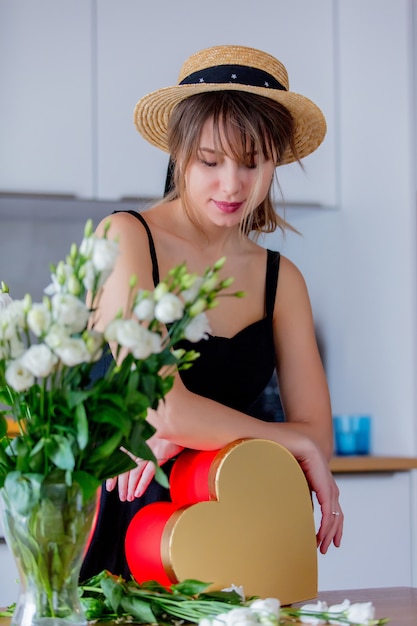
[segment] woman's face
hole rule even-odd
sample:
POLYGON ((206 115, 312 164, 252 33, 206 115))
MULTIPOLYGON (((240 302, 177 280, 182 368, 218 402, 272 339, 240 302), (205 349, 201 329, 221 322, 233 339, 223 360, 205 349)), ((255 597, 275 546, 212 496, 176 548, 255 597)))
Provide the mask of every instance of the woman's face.
MULTIPOLYGON (((190 160, 185 173, 187 200, 191 208, 199 217, 208 219, 217 226, 234 226, 240 224, 249 197, 253 209, 258 206, 268 194, 275 168, 274 160, 264 160, 262 156, 255 154, 253 166, 238 161, 225 152, 216 151, 216 145, 212 119, 208 119, 202 129, 197 155, 190 160)), ((220 136, 223 145, 227 145, 223 138, 221 131, 220 136)))

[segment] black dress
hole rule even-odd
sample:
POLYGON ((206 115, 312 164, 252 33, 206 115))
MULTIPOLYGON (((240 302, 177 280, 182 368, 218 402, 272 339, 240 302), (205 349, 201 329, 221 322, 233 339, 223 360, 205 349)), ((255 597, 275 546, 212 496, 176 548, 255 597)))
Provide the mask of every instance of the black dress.
MULTIPOLYGON (((197 343, 182 342, 181 346, 199 351, 200 355, 191 368, 179 373, 185 385, 189 390, 240 411, 251 414, 250 409, 271 379, 275 366, 272 320, 278 276, 280 256, 278 252, 268 250, 265 280, 265 317, 243 329, 231 338, 212 336, 197 343)), ((81 570, 80 580, 83 581, 105 569, 129 579, 130 572, 125 559, 124 540, 127 528, 134 514, 144 506, 154 501, 169 501, 169 492, 153 480, 143 496, 131 502, 120 502, 117 489, 107 492, 103 486, 97 525, 81 570)), ((159 272, 155 249, 151 233, 143 217, 138 213, 130 211, 132 215, 139 219, 147 230, 153 266, 153 279, 155 286, 159 281, 159 272)), ((169 475, 172 462, 164 464, 164 471, 169 475)), ((104 361, 100 366, 107 367, 104 361)))

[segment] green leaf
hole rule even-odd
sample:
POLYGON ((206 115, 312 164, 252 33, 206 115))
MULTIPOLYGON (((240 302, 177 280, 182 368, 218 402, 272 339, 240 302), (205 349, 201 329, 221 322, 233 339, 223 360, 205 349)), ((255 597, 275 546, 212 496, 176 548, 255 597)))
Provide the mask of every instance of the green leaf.
POLYGON ((169 488, 169 480, 163 469, 158 465, 156 463, 155 468, 155 479, 162 487, 169 488))
POLYGON ((3 414, 3 412, 0 412, 0 439, 1 439, 7 435, 8 426, 7 421, 3 414))
POLYGON ((89 437, 88 426, 88 421, 84 403, 76 404, 75 415, 75 421, 77 442, 80 450, 84 450, 87 445, 89 437))
POLYGON ((43 475, 23 475, 18 471, 12 471, 6 477, 4 487, 8 499, 13 509, 22 514, 27 514, 40 499, 40 491, 43 475))
POLYGON ((90 499, 98 489, 101 485, 101 481, 94 476, 87 472, 83 471, 73 471, 73 480, 79 484, 82 490, 83 494, 84 502, 90 499))
POLYGON ((171 588, 174 594, 177 593, 190 596, 195 596, 206 591, 211 584, 212 583, 206 583, 198 580, 192 579, 186 579, 176 584, 172 584, 171 588))
POLYGON ((122 597, 124 592, 124 582, 114 576, 108 574, 101 579, 101 587, 105 596, 107 601, 111 607, 114 613, 118 614, 122 597))
POLYGON ((75 460, 71 443, 67 437, 59 435, 52 435, 49 440, 46 441, 45 448, 48 456, 58 468, 66 470, 72 470, 75 466, 75 460))
POLYGON ((95 620, 101 617, 105 611, 105 607, 103 603, 100 599, 91 597, 81 597, 80 602, 87 620, 90 621, 95 620))
POLYGON ((123 437, 122 432, 116 432, 109 438, 100 445, 95 448, 89 457, 89 466, 92 466, 96 462, 102 459, 109 457, 121 444, 123 437))
POLYGON ((154 624, 159 623, 151 608, 149 601, 144 600, 138 597, 130 596, 124 596, 121 600, 121 606, 123 610, 134 617, 135 621, 139 621, 139 623, 150 624, 154 624))

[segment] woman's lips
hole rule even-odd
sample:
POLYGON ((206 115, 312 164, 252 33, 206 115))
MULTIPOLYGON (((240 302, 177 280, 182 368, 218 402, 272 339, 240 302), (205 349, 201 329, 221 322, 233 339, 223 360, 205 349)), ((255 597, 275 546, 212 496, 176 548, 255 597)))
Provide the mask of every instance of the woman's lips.
POLYGON ((213 200, 214 204, 216 205, 219 210, 225 213, 233 213, 235 212, 242 206, 243 202, 225 202, 217 201, 213 200))

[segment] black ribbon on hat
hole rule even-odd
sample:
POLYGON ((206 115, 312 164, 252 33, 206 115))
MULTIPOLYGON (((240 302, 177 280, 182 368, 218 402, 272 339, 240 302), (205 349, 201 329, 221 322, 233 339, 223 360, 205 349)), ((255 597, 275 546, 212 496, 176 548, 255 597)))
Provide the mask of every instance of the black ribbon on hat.
POLYGON ((286 91, 285 87, 269 73, 259 69, 247 66, 237 65, 219 65, 203 69, 186 76, 179 84, 181 85, 192 84, 202 84, 206 83, 215 84, 238 84, 256 87, 276 89, 286 91))

